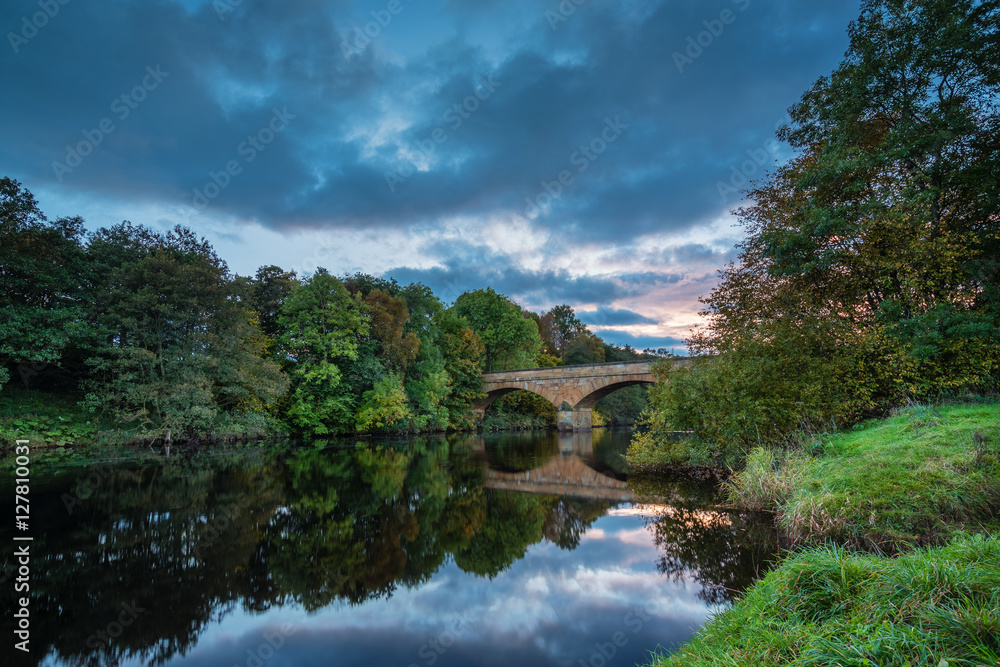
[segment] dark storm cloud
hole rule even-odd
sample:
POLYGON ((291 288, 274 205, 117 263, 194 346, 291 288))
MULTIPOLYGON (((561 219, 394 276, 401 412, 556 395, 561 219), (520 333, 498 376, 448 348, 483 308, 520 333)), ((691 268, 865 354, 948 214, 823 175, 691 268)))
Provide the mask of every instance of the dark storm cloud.
MULTIPOLYGON (((68 3, 25 44, 4 44, 0 64, 9 100, 0 134, 0 168, 32 189, 60 184, 68 194, 108 196, 166 204, 198 203, 194 190, 219 194, 205 199, 210 211, 256 220, 268 226, 401 226, 515 210, 570 239, 624 241, 641 234, 682 229, 713 219, 735 203, 720 195, 719 184, 756 155, 759 171, 781 156, 767 143, 786 109, 816 77, 834 66, 846 44, 845 28, 857 7, 839 0, 810 3, 718 0, 707 2, 615 3, 590 0, 563 21, 551 22, 558 3, 467 3, 441 2, 450 19, 410 0, 372 42, 345 55, 343 45, 385 2, 351 6, 308 0, 245 0, 220 17, 212 3, 156 2, 68 3), (676 59, 728 10, 736 17, 687 64, 676 59), (141 90, 149 66, 168 73, 154 88, 141 90), (88 140, 94 150, 76 165, 71 152, 88 140), (282 131, 267 133, 276 110, 287 118, 282 131), (386 173, 410 174, 389 188, 386 173)), ((507 278, 511 291, 528 289, 527 281, 552 281, 552 298, 615 294, 609 283, 588 285, 552 273, 507 278)), ((3 18, 12 32, 38 8, 34 1, 9 2, 3 18)))

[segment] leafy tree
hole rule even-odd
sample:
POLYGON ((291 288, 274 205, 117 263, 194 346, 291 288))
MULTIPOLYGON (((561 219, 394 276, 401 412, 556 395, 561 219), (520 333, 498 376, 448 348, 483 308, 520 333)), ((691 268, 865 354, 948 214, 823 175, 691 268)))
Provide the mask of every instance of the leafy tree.
POLYGON ((431 341, 436 340, 439 333, 438 321, 445 309, 440 300, 429 287, 420 283, 411 283, 400 290, 400 296, 405 300, 409 316, 405 324, 405 333, 412 333, 416 335, 423 341, 431 341))
POLYGON ((566 365, 601 363, 605 362, 605 343, 598 337, 591 333, 578 333, 573 340, 566 348, 563 360, 566 365))
POLYGON ((288 386, 277 365, 262 358, 264 341, 249 312, 233 297, 228 269, 204 239, 199 239, 189 230, 179 227, 162 236, 124 223, 111 230, 99 230, 92 245, 97 249, 123 245, 103 259, 107 269, 97 282, 88 316, 99 340, 88 363, 93 370, 85 403, 92 411, 108 411, 119 423, 146 435, 191 437, 210 431, 222 409, 263 413, 288 386))
POLYGON ((479 399, 486 397, 482 392, 481 376, 483 371, 485 348, 480 337, 464 320, 449 310, 441 313, 438 319, 438 325, 442 333, 440 348, 444 361, 444 369, 449 377, 449 393, 442 401, 448 411, 450 425, 454 428, 469 428, 473 423, 471 408, 479 399))
POLYGON ((364 299, 370 318, 369 335, 377 343, 378 349, 377 355, 385 367, 395 372, 404 372, 417 357, 421 341, 417 335, 411 332, 405 333, 404 328, 409 317, 407 305, 404 299, 392 296, 378 289, 372 289, 364 299))
POLYGON ((280 331, 278 320, 281 308, 291 291, 298 282, 295 272, 285 272, 280 267, 273 265, 258 268, 256 275, 251 284, 249 299, 252 307, 256 313, 260 328, 268 340, 268 348, 273 351, 276 346, 280 331))
POLYGON ((374 388, 363 395, 361 405, 356 418, 356 426, 358 431, 364 432, 376 429, 388 429, 407 418, 410 414, 407 404, 407 398, 401 379, 397 376, 387 375, 375 383, 374 388))
POLYGON ((360 338, 368 335, 368 323, 364 317, 365 306, 359 294, 351 295, 340 280, 321 268, 310 278, 293 288, 279 315, 281 353, 287 361, 292 384, 288 417, 296 426, 317 434, 345 431, 354 425, 354 407, 356 398, 346 385, 340 364, 357 359, 360 338))
POLYGON ((373 290, 379 290, 392 297, 398 297, 402 290, 394 278, 382 278, 359 272, 352 275, 345 275, 342 281, 350 294, 354 295, 359 294, 363 297, 367 297, 373 290))
POLYGON ((448 408, 447 400, 451 393, 451 380, 442 363, 440 369, 433 372, 425 372, 410 381, 408 388, 408 393, 413 404, 413 417, 410 428, 415 431, 434 430, 446 430, 451 424, 451 419, 448 408))
POLYGON ((648 388, 644 385, 626 387, 618 390, 599 400, 593 409, 600 414, 606 425, 636 425, 640 420, 643 413, 648 407, 648 388))
POLYGON ((559 358, 548 353, 542 352, 536 357, 535 364, 536 367, 541 368, 555 367, 563 364, 563 361, 559 358))
POLYGON ((548 353, 561 357, 565 354, 568 347, 577 336, 587 331, 586 327, 575 314, 574 308, 566 304, 553 307, 539 319, 539 331, 548 353))
POLYGON ((488 288, 465 293, 458 297, 453 307, 458 316, 466 318, 469 325, 479 336, 483 343, 485 355, 484 371, 490 371, 531 367, 541 348, 537 325, 530 319, 524 316, 520 307, 509 299, 488 288))
POLYGON ((797 207, 787 224, 761 224, 757 234, 771 273, 817 287, 833 315, 885 337, 882 345, 895 354, 907 385, 901 389, 910 395, 925 395, 996 381, 989 376, 997 367, 997 289, 1000 266, 1000 240, 996 222, 1000 213, 1000 118, 997 101, 1000 85, 1000 4, 995 1, 869 0, 850 30, 851 46, 844 63, 829 77, 821 78, 792 110, 793 125, 782 134, 806 156, 787 173, 790 186, 809 197, 808 204, 797 207))
MULTIPOLYGON (((82 323, 81 301, 88 279, 88 271, 82 242, 83 222, 79 217, 65 218, 49 223, 39 208, 33 195, 17 181, 4 176, 0 181, 0 283, 4 284, 0 296, 0 387, 9 379, 11 366, 40 366, 60 363, 67 348, 83 342, 87 332, 82 323)), ((21 374, 26 385, 35 372, 33 367, 30 372, 21 374)))
POLYGON ((843 63, 828 77, 821 78, 791 110, 791 124, 779 132, 799 153, 748 194, 754 204, 738 213, 747 232, 738 264, 723 271, 720 286, 705 300, 709 325, 690 339, 691 350, 710 357, 695 361, 691 368, 669 371, 669 383, 652 391, 652 430, 698 429, 703 444, 736 454, 758 440, 781 439, 802 426, 849 422, 884 404, 969 389, 996 387, 1000 365, 1000 232, 1000 117, 996 101, 1000 96, 1000 4, 995 0, 865 0, 860 17, 850 27, 851 44, 843 63))

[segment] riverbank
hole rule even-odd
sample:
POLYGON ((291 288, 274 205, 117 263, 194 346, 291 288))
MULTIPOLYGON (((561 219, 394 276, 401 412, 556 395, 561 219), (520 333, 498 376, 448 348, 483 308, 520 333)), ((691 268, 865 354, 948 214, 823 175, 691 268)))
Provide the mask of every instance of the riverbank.
MULTIPOLYGON (((113 420, 98 414, 92 414, 79 405, 81 396, 27 390, 7 385, 0 394, 0 454, 12 451, 16 439, 28 439, 35 446, 56 455, 78 449, 126 450, 140 447, 161 446, 165 443, 160 435, 143 437, 121 430, 113 420)), ((203 433, 193 440, 174 436, 173 444, 180 447, 195 446, 205 442, 230 444, 268 439, 283 439, 289 436, 288 430, 278 421, 263 415, 247 415, 243 417, 222 414, 210 432, 203 433)))
POLYGON ((778 526, 802 549, 754 586, 743 599, 714 618, 693 640, 671 656, 656 659, 655 667, 701 665, 763 666, 776 665, 1000 665, 1000 488, 1000 402, 981 402, 903 408, 888 419, 868 422, 851 431, 822 436, 811 443, 811 451, 790 455, 753 451, 746 467, 730 483, 730 500, 743 507, 775 510, 778 526))

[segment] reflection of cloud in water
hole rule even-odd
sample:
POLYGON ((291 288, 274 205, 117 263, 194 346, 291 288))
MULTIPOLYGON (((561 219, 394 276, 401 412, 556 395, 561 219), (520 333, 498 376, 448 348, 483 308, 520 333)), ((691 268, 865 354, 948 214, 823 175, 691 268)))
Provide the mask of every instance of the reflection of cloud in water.
POLYGON ((433 662, 439 666, 467 664, 565 665, 590 655, 595 640, 605 641, 619 631, 627 633, 631 642, 607 665, 632 665, 647 659, 648 651, 660 643, 683 641, 712 611, 698 596, 701 587, 689 577, 666 578, 654 568, 660 554, 640 516, 623 514, 601 518, 585 533, 577 550, 565 551, 549 545, 534 545, 523 559, 491 581, 461 572, 453 562, 444 565, 426 584, 400 589, 389 599, 370 600, 358 606, 330 606, 310 614, 284 607, 254 617, 238 610, 204 633, 195 649, 185 657, 185 664, 245 664, 248 649, 257 647, 267 630, 288 621, 297 629, 277 656, 275 664, 311 664, 312 658, 337 656, 336 664, 428 664, 427 643, 443 636, 453 645, 433 662), (636 610, 648 615, 648 621, 635 625, 636 610))
POLYGON ((653 537, 647 528, 643 528, 625 531, 622 531, 617 534, 617 538, 623 543, 629 545, 637 547, 653 547, 653 537))
POLYGON ((646 504, 634 504, 636 505, 626 506, 610 509, 607 514, 609 516, 631 516, 654 517, 661 516, 670 507, 666 505, 646 504))

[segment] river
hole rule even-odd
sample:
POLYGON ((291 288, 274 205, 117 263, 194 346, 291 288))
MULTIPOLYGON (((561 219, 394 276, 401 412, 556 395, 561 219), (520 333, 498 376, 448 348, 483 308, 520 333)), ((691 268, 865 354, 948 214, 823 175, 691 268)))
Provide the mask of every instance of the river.
MULTIPOLYGON (((31 659, 23 664, 238 666, 372 665, 405 667, 487 665, 604 667, 648 662, 651 649, 674 647, 767 570, 777 550, 773 527, 755 517, 716 509, 720 500, 713 486, 676 480, 629 477, 623 457, 630 433, 597 430, 576 434, 460 435, 380 443, 323 443, 276 452, 266 449, 172 457, 165 462, 120 461, 54 468, 34 474, 31 490, 31 659)), ((12 533, 6 521, 0 535, 4 608, 13 609, 12 533)), ((2 497, 13 497, 12 479, 2 480, 2 497)), ((0 655, 16 655, 7 639, 0 655)))

